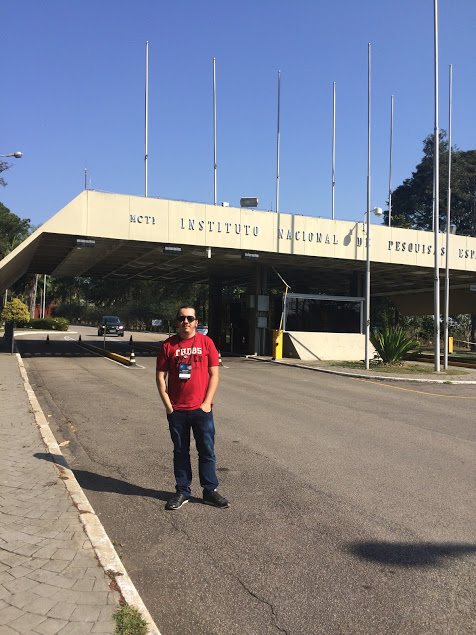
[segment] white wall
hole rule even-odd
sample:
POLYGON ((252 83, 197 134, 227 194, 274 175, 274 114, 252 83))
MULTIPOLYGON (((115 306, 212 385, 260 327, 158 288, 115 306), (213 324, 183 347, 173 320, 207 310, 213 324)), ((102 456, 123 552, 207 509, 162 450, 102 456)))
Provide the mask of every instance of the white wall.
MULTIPOLYGON (((317 361, 321 360, 332 361, 344 360, 345 361, 360 361, 365 359, 365 335, 353 333, 295 332, 285 332, 284 336, 283 351, 284 356, 296 357, 303 360, 312 360, 317 361)), ((369 358, 373 358, 375 351, 374 347, 369 342, 369 358)))

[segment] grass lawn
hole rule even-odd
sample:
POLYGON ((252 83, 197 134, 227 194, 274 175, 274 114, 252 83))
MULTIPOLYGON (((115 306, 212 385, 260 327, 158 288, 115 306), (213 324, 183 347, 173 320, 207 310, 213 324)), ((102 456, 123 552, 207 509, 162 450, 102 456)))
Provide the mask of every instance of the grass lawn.
MULTIPOLYGON (((409 362, 403 362, 402 366, 398 364, 393 365, 375 364, 370 363, 370 370, 374 372, 385 374, 393 374, 426 375, 434 373, 434 369, 432 364, 409 362)), ((362 362, 332 362, 331 365, 346 368, 365 370, 365 364, 362 362)), ((450 368, 446 370, 442 369, 438 375, 452 376, 469 374, 464 369, 458 368, 450 368)))

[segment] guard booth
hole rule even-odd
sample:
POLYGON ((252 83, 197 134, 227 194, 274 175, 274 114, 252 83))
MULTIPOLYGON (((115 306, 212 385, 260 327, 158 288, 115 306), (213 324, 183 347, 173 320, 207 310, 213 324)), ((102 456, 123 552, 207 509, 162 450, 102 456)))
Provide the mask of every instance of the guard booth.
POLYGON ((364 316, 364 297, 288 293, 284 295, 271 293, 267 295, 245 295, 240 299, 223 306, 222 337, 222 350, 237 354, 250 353, 250 345, 255 327, 260 327, 264 332, 261 351, 256 351, 258 355, 270 355, 274 358, 291 358, 307 360, 339 360, 356 361, 364 359, 365 353, 364 316))
POLYGON ((283 327, 282 356, 307 360, 341 360, 354 361, 363 360, 365 353, 365 343, 363 310, 365 299, 361 297, 302 294, 294 294, 290 293, 283 297, 283 327))

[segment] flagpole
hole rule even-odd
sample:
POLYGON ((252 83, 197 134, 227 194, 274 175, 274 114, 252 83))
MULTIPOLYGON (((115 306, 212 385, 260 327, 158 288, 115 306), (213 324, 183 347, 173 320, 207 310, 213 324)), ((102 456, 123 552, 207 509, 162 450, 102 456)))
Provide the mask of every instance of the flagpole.
POLYGON ((390 228, 391 224, 392 199, 392 171, 393 149, 393 127, 394 105, 394 97, 392 94, 391 99, 391 115, 390 138, 390 152, 389 175, 389 204, 388 225, 390 228))
POLYGON ((365 311, 366 315, 365 322, 365 368, 369 370, 370 328, 370 292, 371 288, 370 279, 370 188, 371 184, 370 177, 371 130, 371 45, 369 42, 368 47, 368 141, 367 164, 367 210, 366 253, 366 290, 365 311))
POLYGON ((276 212, 279 212, 279 179, 280 177, 279 172, 280 150, 280 92, 281 76, 281 72, 279 69, 278 74, 278 101, 277 124, 277 166, 276 189, 276 212))
POLYGON ((434 366, 435 372, 440 372, 440 289, 439 266, 439 145, 438 100, 438 11, 437 0, 434 0, 434 79, 435 85, 434 106, 435 110, 434 139, 434 184, 433 189, 434 203, 433 207, 434 211, 433 227, 434 237, 434 366))
POLYGON ((333 83, 333 126, 332 149, 332 220, 336 219, 335 218, 335 127, 336 105, 336 82, 333 83))
POLYGON ((148 41, 146 41, 146 55, 145 78, 145 197, 149 196, 148 195, 148 41))
POLYGON ((449 289, 450 285, 449 274, 449 240, 451 224, 451 142, 452 138, 451 134, 452 118, 452 64, 449 67, 449 115, 448 138, 448 188, 446 238, 446 257, 445 280, 445 296, 444 319, 444 370, 448 368, 449 339, 448 335, 449 321, 449 289))
POLYGON ((214 205, 217 205, 217 158, 216 135, 216 61, 213 57, 213 117, 214 139, 214 205))

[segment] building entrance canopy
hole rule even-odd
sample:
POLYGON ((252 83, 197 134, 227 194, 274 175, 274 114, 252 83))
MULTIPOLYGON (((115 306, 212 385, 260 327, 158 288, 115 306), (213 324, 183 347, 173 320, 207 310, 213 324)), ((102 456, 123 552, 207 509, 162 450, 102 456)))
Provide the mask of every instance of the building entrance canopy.
MULTIPOLYGON (((109 278, 115 280, 155 280, 173 284, 177 281, 206 282, 213 277, 228 285, 249 284, 258 263, 268 269, 268 285, 282 288, 282 282, 273 269, 281 274, 294 292, 314 293, 345 296, 362 296, 361 275, 365 273, 366 243, 363 223, 340 221, 304 216, 104 193, 85 190, 0 262, 0 293, 6 289, 25 273, 109 278)), ((371 238, 372 296, 389 296, 405 314, 430 314, 433 310, 433 233, 373 225, 371 238)), ((450 313, 476 312, 476 270, 476 238, 451 235, 450 240, 450 272, 451 280, 450 313)), ((443 247, 439 258, 442 274, 446 263, 443 247)))

